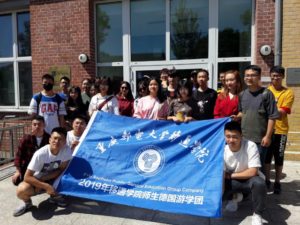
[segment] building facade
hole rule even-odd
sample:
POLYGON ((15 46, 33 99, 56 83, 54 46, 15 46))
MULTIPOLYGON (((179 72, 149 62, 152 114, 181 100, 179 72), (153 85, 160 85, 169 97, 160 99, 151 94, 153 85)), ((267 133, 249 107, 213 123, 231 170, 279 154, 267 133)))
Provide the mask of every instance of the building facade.
MULTIPOLYGON (((41 90, 41 74, 52 72, 59 74, 65 73, 71 77, 72 84, 80 85, 82 78, 93 78, 99 76, 109 76, 118 81, 123 80, 129 81, 135 91, 138 80, 145 75, 157 75, 162 68, 176 69, 181 76, 188 76, 193 69, 206 68, 210 73, 209 85, 216 89, 218 85, 218 74, 229 69, 238 69, 242 72, 247 65, 256 64, 262 67, 264 77, 263 81, 268 82, 269 70, 274 64, 274 54, 279 51, 275 47, 276 33, 275 29, 276 1, 272 0, 109 0, 103 1, 99 0, 0 0, 0 90, 1 94, 0 103, 0 111, 4 113, 15 112, 25 112, 32 94, 41 90), (260 53, 260 48, 265 45, 271 46, 271 53, 264 56, 260 53), (86 54, 89 60, 85 63, 79 62, 78 58, 80 54, 86 54)), ((295 30, 286 30, 293 21, 290 11, 300 13, 298 0, 288 0, 283 3, 283 42, 283 66, 298 66, 300 61, 289 59, 291 50, 299 58, 299 44, 295 39, 299 40, 299 32, 295 36, 291 42, 288 35, 295 30)), ((294 111, 294 118, 299 118, 299 113, 294 111)), ((300 27, 294 19, 293 26, 300 27)), ((295 86, 295 91, 298 95, 299 90, 295 86)), ((291 127, 297 131, 300 127, 291 127)))

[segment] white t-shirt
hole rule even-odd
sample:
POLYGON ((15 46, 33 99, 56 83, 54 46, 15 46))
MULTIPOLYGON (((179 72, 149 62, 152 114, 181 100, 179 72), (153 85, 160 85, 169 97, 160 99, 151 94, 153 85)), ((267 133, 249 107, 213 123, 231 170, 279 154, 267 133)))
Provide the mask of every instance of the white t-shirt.
POLYGON ((67 115, 67 113, 65 107, 64 101, 61 99, 61 101, 58 105, 57 99, 55 94, 52 96, 46 96, 42 94, 39 105, 39 111, 37 108, 37 100, 39 97, 39 93, 33 96, 30 103, 29 107, 28 114, 39 113, 37 114, 43 117, 44 117, 45 123, 45 131, 49 134, 51 134, 52 129, 60 126, 59 123, 58 115, 67 115))
MULTIPOLYGON (((96 94, 96 95, 92 97, 90 102, 88 110, 90 116, 91 114, 92 116, 93 111, 97 111, 100 104, 106 100, 106 99, 110 97, 110 95, 104 96, 103 98, 100 94, 96 94)), ((119 115, 119 110, 118 101, 116 97, 114 97, 106 103, 102 108, 101 111, 107 112, 110 113, 117 115, 119 115)))
POLYGON ((244 139, 242 139, 241 146, 240 150, 236 152, 232 152, 227 144, 225 147, 224 152, 224 169, 226 172, 233 173, 240 172, 244 171, 249 168, 257 168, 261 167, 259 151, 258 152, 257 146, 254 142, 244 139))
POLYGON ((75 141, 79 141, 80 137, 81 136, 75 136, 73 132, 73 130, 70 131, 69 132, 68 130, 66 139, 66 143, 71 149, 71 146, 74 140, 75 141))
POLYGON ((69 161, 72 157, 72 151, 66 144, 65 147, 61 149, 57 155, 53 155, 50 150, 50 145, 48 144, 36 151, 33 156, 27 168, 32 171, 35 171, 34 176, 38 178, 39 178, 58 168, 64 162, 69 161))

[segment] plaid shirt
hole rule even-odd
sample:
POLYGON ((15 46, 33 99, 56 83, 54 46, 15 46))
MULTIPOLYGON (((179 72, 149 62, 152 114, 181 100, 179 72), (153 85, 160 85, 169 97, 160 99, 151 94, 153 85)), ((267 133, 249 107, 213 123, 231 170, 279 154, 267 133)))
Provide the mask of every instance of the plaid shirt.
POLYGON ((35 151, 49 143, 49 140, 50 136, 48 133, 44 132, 40 146, 38 146, 36 136, 32 135, 24 135, 24 136, 19 143, 17 153, 16 151, 14 163, 17 169, 21 172, 22 178, 23 178, 26 171, 28 165, 35 151))

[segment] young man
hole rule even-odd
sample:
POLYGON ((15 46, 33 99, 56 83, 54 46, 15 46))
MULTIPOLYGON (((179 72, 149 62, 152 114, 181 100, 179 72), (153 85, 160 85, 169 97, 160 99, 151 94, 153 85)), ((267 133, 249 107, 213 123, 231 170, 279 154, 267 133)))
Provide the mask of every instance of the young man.
POLYGON ((275 173, 274 194, 281 194, 281 188, 280 181, 282 173, 284 157, 284 153, 286 145, 287 139, 288 130, 289 130, 287 114, 290 114, 292 106, 294 100, 294 96, 293 91, 281 85, 285 75, 285 68, 278 66, 276 66, 270 69, 271 84, 268 89, 274 94, 280 116, 275 122, 275 130, 272 141, 271 145, 268 149, 266 158, 265 162, 265 166, 266 184, 269 189, 271 184, 270 179, 270 168, 273 155, 275 162, 275 173))
POLYGON ((252 219, 252 225, 263 225, 261 216, 265 206, 264 206, 266 195, 265 181, 261 176, 259 169, 261 166, 259 154, 256 144, 254 142, 244 139, 243 138, 240 124, 234 120, 226 124, 224 129, 226 144, 224 151, 224 190, 225 188, 224 199, 230 199, 226 205, 225 209, 232 212, 238 210, 238 202, 242 200, 242 193, 247 193, 251 192, 254 211, 252 219))
POLYGON ((58 93, 63 100, 66 101, 68 96, 68 92, 70 84, 70 79, 68 77, 64 76, 60 78, 60 87, 61 91, 58 93))
POLYGON ((19 216, 23 214, 32 207, 31 197, 44 191, 50 195, 50 202, 55 203, 60 206, 64 207, 66 204, 64 200, 61 196, 57 194, 53 186, 55 179, 59 177, 65 169, 67 167, 68 163, 72 156, 72 152, 66 145, 66 129, 59 127, 53 129, 49 140, 49 144, 41 148, 35 152, 29 164, 25 174, 24 180, 17 188, 17 197, 23 201, 23 204, 17 208, 14 212, 13 216, 19 216))
POLYGON ((241 123, 243 135, 246 139, 250 140, 256 143, 259 150, 262 168, 263 172, 264 163, 267 150, 271 143, 271 139, 275 122, 279 115, 274 97, 271 91, 265 88, 260 85, 261 73, 261 68, 255 65, 251 65, 246 67, 244 80, 247 88, 239 94, 239 108, 238 106, 239 113, 237 116, 233 116, 233 120, 237 120, 242 119, 241 123))
POLYGON ((70 148, 71 148, 72 152, 79 143, 79 140, 86 127, 87 123, 87 119, 82 116, 79 115, 75 117, 72 123, 72 128, 74 128, 70 131, 68 131, 66 140, 67 144, 70 148))
POLYGON ((16 173, 12 176, 12 180, 13 184, 17 185, 24 180, 24 176, 28 165, 33 155, 36 151, 38 149, 44 146, 49 143, 49 139, 50 135, 44 131, 45 124, 44 122, 44 118, 40 116, 37 115, 32 118, 31 125, 31 134, 27 134, 23 137, 19 143, 18 149, 16 153, 14 162, 16 169, 16 173))
POLYGON ((215 104, 217 97, 217 92, 214 90, 208 87, 209 74, 207 70, 203 69, 200 69, 197 74, 196 81, 197 91, 196 89, 193 93, 193 98, 196 100, 199 107, 199 116, 198 116, 200 120, 213 119, 214 117, 214 110, 215 104))
POLYGON ((28 112, 28 114, 35 115, 39 115, 44 117, 45 123, 45 131, 50 134, 53 128, 58 126, 65 127, 65 122, 64 117, 67 113, 66 112, 65 105, 63 99, 57 94, 53 92, 54 79, 51 75, 45 73, 42 77, 43 90, 39 93, 35 94, 31 100, 28 112))

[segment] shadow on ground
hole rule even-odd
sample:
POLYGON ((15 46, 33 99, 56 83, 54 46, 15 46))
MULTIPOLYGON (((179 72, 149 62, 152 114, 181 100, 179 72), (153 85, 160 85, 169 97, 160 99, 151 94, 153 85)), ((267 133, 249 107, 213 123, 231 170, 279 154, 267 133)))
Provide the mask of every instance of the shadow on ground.
MULTIPOLYGON (((223 217, 215 219, 186 215, 167 213, 153 210, 149 210, 140 208, 121 205, 95 201, 68 196, 66 198, 69 204, 66 208, 57 207, 46 200, 41 202, 37 207, 32 208, 31 212, 33 217, 38 220, 48 220, 54 216, 65 215, 76 212, 76 213, 108 216, 139 220, 170 224, 179 225, 210 224, 223 224, 238 225, 247 217, 252 215, 252 208, 251 195, 246 199, 240 203, 238 211, 233 213, 224 212, 223 217)), ((266 204, 266 210, 263 216, 266 224, 275 224, 285 225, 287 219, 291 216, 291 212, 281 206, 286 205, 300 206, 300 198, 299 193, 300 181, 296 180, 288 183, 282 183, 282 195, 275 195, 271 193, 268 194, 266 204)))

